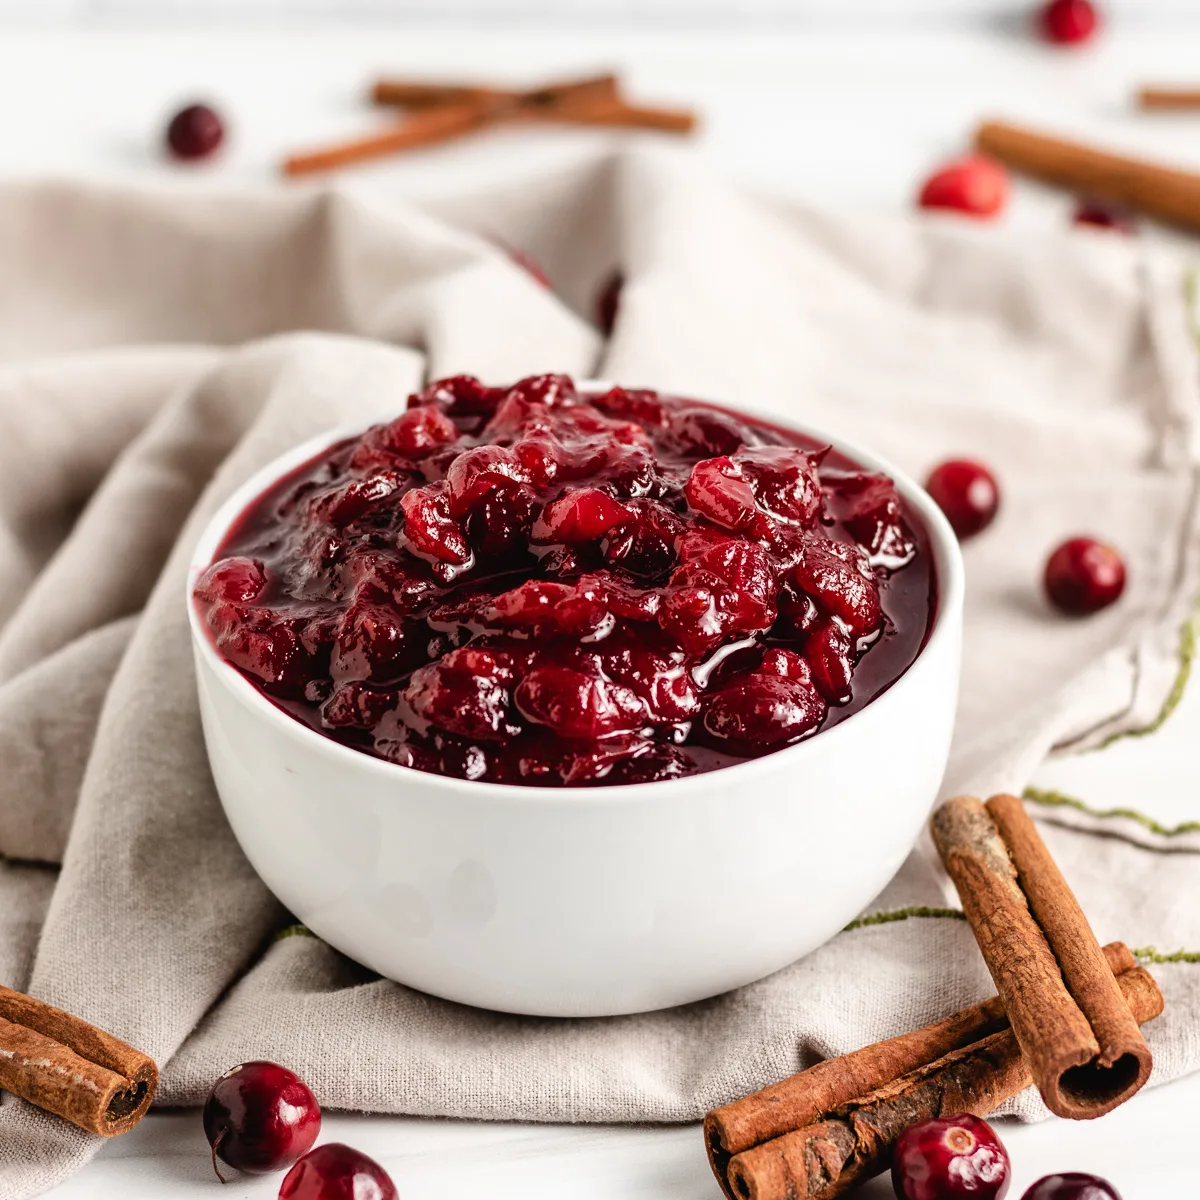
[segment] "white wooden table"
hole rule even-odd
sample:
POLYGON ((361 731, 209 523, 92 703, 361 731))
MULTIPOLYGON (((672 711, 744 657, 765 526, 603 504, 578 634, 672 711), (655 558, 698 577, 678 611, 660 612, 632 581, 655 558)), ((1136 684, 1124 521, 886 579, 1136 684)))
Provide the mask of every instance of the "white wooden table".
MULTIPOLYGON (((605 64, 620 67, 645 98, 696 103, 708 118, 700 149, 748 184, 834 206, 906 206, 919 179, 937 160, 960 149, 976 117, 998 113, 1200 166, 1200 116, 1136 117, 1125 103, 1133 84, 1150 79, 1200 81, 1200 25, 1192 24, 1119 28, 1092 52, 1062 55, 995 28, 924 29, 918 33, 804 29, 734 33, 524 31, 517 33, 351 26, 161 32, 0 29, 0 177, 69 173, 198 187, 269 183, 282 151, 369 127, 374 118, 357 103, 364 83, 380 70, 536 79, 605 64), (163 164, 156 151, 162 121, 177 101, 211 96, 234 121, 231 151, 212 168, 186 172, 163 164)), ((330 1116, 324 1137, 352 1142, 391 1169, 404 1200, 561 1200, 716 1200, 696 1127, 653 1129, 460 1124, 441 1121, 330 1116)), ((1200 1076, 1144 1095, 1099 1123, 1005 1128, 1017 1172, 1011 1200, 1033 1179, 1052 1170, 1089 1169, 1114 1179, 1126 1200, 1159 1200, 1200 1195, 1192 1121, 1200 1114, 1200 1076)), ((1136 796, 1138 805, 1165 823, 1200 817, 1200 771, 1193 749, 1200 720, 1199 684, 1154 738, 1124 742, 1100 756, 1048 768, 1042 781, 1107 807, 1136 796)), ((106 1147, 92 1166, 53 1193, 55 1200, 165 1200, 215 1195, 197 1114, 152 1115, 134 1133, 106 1147)), ((535 130, 503 133, 360 172, 361 178, 417 197, 570 160, 593 134, 535 130)), ((1065 199, 1022 186, 1011 220, 1036 226, 1066 220, 1065 199)), ((278 1180, 235 1180, 221 1196, 273 1198, 278 1180)), ((876 1199, 892 1195, 885 1180, 860 1193, 876 1199)))

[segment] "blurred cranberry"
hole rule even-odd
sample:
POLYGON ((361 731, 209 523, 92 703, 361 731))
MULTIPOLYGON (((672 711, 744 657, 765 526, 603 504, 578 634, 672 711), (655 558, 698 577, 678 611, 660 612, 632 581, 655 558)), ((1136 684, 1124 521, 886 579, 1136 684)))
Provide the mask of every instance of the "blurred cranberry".
POLYGON ((263 1174, 287 1168, 311 1148, 321 1129, 321 1111, 308 1086, 289 1070, 272 1062, 254 1061, 234 1067, 216 1082, 203 1109, 203 1127, 213 1152, 214 1171, 218 1157, 234 1169, 253 1174, 263 1174))
POLYGON ((619 309, 620 297, 624 282, 624 278, 621 272, 615 271, 602 286, 596 297, 596 322, 603 333, 607 336, 611 335, 615 325, 619 309))
POLYGON ((1099 26, 1099 14, 1090 0, 1050 0, 1040 10, 1039 23, 1042 34, 1048 41, 1062 45, 1074 45, 1086 42, 1095 34, 1099 26))
POLYGON ((1130 214, 1122 208, 1094 199, 1080 200, 1073 216, 1073 223, 1126 234, 1134 232, 1135 226, 1130 214))
POLYGON ((1109 545, 1088 537, 1076 537, 1065 542, 1052 553, 1046 564, 1044 578, 1046 592, 1051 602, 1063 612, 1073 615, 1088 615, 1111 605, 1122 595, 1126 581, 1126 569, 1120 554, 1109 545))
POLYGON ((279 1190, 279 1200, 397 1200, 397 1192, 393 1182, 382 1166, 357 1150, 340 1143, 329 1143, 316 1148, 295 1164, 284 1179, 279 1190))
POLYGON ((1068 1172, 1044 1177, 1033 1184, 1025 1193, 1022 1200, 1121 1200, 1120 1195, 1112 1185, 1102 1178, 1082 1172, 1068 1172))
POLYGON ((919 193, 919 206, 928 209, 950 209, 981 219, 993 218, 1006 207, 1010 189, 1009 178, 1004 166, 982 155, 970 155, 947 164, 927 179, 919 193))
POLYGON ((968 1113, 920 1121, 906 1129, 897 1142, 893 1157, 892 1172, 893 1187, 899 1200, 999 1200, 1007 1192, 1010 1180, 1010 1166, 1007 1152, 995 1132, 987 1122, 968 1113))
POLYGON ((168 150, 175 157, 182 160, 195 160, 207 157, 217 150, 223 141, 225 132, 222 120, 215 110, 205 104, 194 104, 181 109, 171 120, 166 131, 165 139, 168 150))
POLYGON ((961 541, 978 534, 992 522, 999 507, 999 488, 994 476, 985 466, 974 460, 947 460, 933 469, 926 482, 926 490, 942 510, 961 541))

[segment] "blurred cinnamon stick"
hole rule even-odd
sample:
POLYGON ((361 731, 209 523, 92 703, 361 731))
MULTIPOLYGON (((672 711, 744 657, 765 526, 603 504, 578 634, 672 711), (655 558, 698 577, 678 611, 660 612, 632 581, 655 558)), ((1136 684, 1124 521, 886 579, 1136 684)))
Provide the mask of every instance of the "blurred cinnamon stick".
POLYGON ((380 79, 373 84, 369 94, 376 105, 395 106, 418 110, 449 105, 495 105, 515 104, 531 108, 552 107, 569 98, 617 98, 619 80, 612 72, 597 75, 551 83, 531 90, 506 89, 463 83, 435 83, 389 78, 380 79))
POLYGON ((1068 140, 1048 136, 1001 122, 988 122, 977 129, 975 147, 1020 172, 1079 193, 1097 196, 1187 229, 1200 229, 1200 174, 1190 172, 1108 152, 1068 140))
POLYGON ((450 106, 429 109, 418 113, 377 133, 322 148, 296 153, 285 159, 283 166, 284 173, 290 176, 301 176, 369 161, 404 151, 441 144, 490 125, 501 119, 501 109, 491 104, 464 103, 450 106))
POLYGON ((1155 86, 1145 86, 1138 91, 1135 98, 1137 106, 1147 110, 1191 110, 1200 109, 1200 88, 1182 88, 1155 86))
POLYGON ((697 120, 691 111, 628 105, 617 95, 615 77, 607 75, 520 92, 452 85, 442 92, 424 90, 428 85, 381 81, 373 90, 373 96, 418 96, 418 103, 412 115, 380 132, 322 148, 297 153, 284 160, 283 171, 292 177, 337 169, 407 151, 441 144, 493 125, 523 121, 554 122, 652 130, 676 134, 690 134, 697 120), (455 102, 437 106, 429 98, 439 93, 459 97, 455 102))

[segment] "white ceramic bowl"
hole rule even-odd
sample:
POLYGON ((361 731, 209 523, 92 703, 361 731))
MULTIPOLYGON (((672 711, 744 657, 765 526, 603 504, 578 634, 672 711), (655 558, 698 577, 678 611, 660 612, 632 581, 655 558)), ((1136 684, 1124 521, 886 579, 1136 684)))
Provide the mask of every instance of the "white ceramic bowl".
POLYGON ((217 654, 189 596, 238 515, 281 477, 356 430, 342 429, 297 448, 252 477, 217 513, 198 544, 187 587, 202 719, 211 767, 228 819, 246 855, 274 894, 309 928, 351 958, 405 985, 469 1005, 543 1016, 602 1016, 651 1010, 705 998, 759 979, 820 946, 876 896, 904 860, 931 808, 947 759, 958 686, 963 584, 958 542, 939 509, 918 486, 876 455, 840 439, 828 439, 862 465, 888 473, 926 526, 933 546, 940 599, 933 632, 913 665, 890 689, 840 724, 790 748, 708 774, 642 785, 546 789, 469 782, 396 766, 328 740, 278 709, 217 654))

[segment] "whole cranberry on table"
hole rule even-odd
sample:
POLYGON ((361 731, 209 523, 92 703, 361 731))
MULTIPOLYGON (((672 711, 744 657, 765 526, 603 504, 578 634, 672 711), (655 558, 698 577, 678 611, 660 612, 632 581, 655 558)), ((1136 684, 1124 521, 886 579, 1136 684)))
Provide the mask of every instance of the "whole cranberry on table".
POLYGON ((284 1179, 279 1190, 279 1200, 397 1200, 397 1191, 390 1177, 380 1164, 355 1149, 340 1143, 329 1143, 312 1150, 295 1164, 284 1179))
POLYGON ((953 210, 978 219, 987 219, 997 216, 1006 207, 1010 192, 1010 183, 1007 171, 999 162, 982 155, 969 155, 946 164, 927 179, 919 192, 918 201, 921 208, 953 210))
POLYGON ((933 469, 925 483, 926 490, 942 510, 961 541, 977 534, 991 524, 998 510, 1000 499, 998 483, 990 470, 978 461, 966 459, 954 459, 942 463, 933 469))
POLYGON ((1122 1200, 1119 1194, 1110 1182, 1091 1174, 1080 1172, 1067 1172, 1044 1177, 1033 1184, 1024 1194, 1021 1200, 1122 1200))
POLYGON ((1100 22, 1098 10, 1090 0, 1050 0, 1041 7, 1038 17, 1038 24, 1043 35, 1048 41, 1062 45, 1078 45, 1090 40, 1098 30, 1100 22))
POLYGON ((204 1131, 212 1148, 215 1171, 217 1157, 236 1170, 252 1174, 263 1174, 281 1170, 291 1165, 313 1146, 321 1127, 321 1110, 312 1092, 302 1080, 290 1070, 270 1061, 251 1061, 233 1068, 216 1082, 203 1108, 204 1131))
POLYGON ((1007 1192, 1010 1181, 1010 1164, 1007 1151, 993 1129, 986 1121, 969 1114, 958 1114, 919 1122, 907 1128, 897 1141, 893 1155, 892 1182, 898 1200, 1000 1200, 1007 1192))
POLYGON ((1052 604, 1063 612, 1072 615, 1087 615, 1108 607, 1119 599, 1125 589, 1126 573, 1124 561, 1113 547, 1090 537, 1076 537, 1066 541, 1054 550, 1047 561, 1044 574, 1044 584, 1047 595, 1052 604))
POLYGON ((224 140, 225 130, 223 121, 214 109, 204 104, 191 104, 178 111, 168 124, 165 135, 165 141, 168 151, 175 157, 182 160, 197 160, 207 157, 216 151, 224 140))

